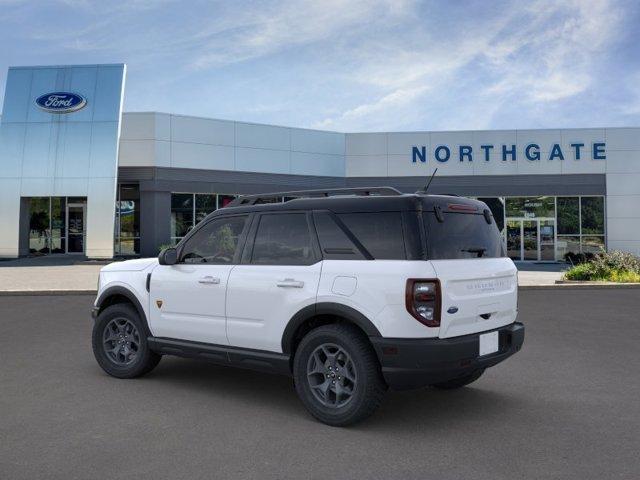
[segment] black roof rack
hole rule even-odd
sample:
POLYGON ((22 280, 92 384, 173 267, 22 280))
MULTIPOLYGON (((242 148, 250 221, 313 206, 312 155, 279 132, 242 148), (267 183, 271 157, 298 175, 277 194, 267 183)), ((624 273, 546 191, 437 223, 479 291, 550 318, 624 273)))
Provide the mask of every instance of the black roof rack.
MULTIPOLYGON (((443 193, 435 192, 430 194, 431 195, 448 196, 459 197, 460 195, 453 193, 443 193)), ((430 195, 424 191, 424 190, 419 190, 414 193, 417 195, 430 195)))
POLYGON ((293 191, 278 192, 262 194, 248 195, 241 195, 228 204, 227 207, 244 206, 248 206, 258 204, 277 197, 314 198, 341 195, 354 195, 361 196, 380 195, 397 196, 403 193, 392 187, 358 187, 356 188, 343 188, 293 191))

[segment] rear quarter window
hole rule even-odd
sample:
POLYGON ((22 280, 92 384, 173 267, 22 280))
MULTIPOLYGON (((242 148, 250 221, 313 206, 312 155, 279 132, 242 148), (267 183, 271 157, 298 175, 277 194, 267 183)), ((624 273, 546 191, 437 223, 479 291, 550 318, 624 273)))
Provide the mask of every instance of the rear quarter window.
POLYGON ((330 260, 334 259, 341 260, 364 260, 365 256, 362 254, 357 245, 354 244, 340 226, 335 222, 333 217, 328 212, 314 212, 314 220, 316 229, 321 247, 323 258, 330 260))
POLYGON ((402 221, 402 216, 400 212, 373 212, 371 213, 352 213, 338 214, 338 217, 372 256, 374 259, 405 260, 407 257, 405 250, 405 246, 402 221))
POLYGON ((484 215, 480 214, 449 212, 443 214, 443 221, 439 222, 433 212, 424 212, 424 221, 426 233, 428 257, 433 260, 450 259, 495 258, 506 256, 501 236, 492 218, 490 225, 485 219, 484 215))

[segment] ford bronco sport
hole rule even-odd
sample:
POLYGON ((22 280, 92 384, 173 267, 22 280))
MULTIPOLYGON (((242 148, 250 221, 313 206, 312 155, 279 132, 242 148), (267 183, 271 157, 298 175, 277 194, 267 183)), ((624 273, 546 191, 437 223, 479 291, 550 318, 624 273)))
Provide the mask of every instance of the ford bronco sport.
POLYGON ((507 256, 490 210, 480 201, 447 195, 406 194, 387 188, 292 192, 238 197, 231 205, 207 215, 176 247, 163 250, 158 259, 140 259, 114 263, 102 268, 94 307, 93 350, 98 363, 110 376, 133 378, 151 372, 163 355, 176 355, 292 376, 298 396, 311 414, 324 423, 341 427, 363 419, 375 412, 387 389, 406 389, 430 386, 443 389, 459 388, 477 380, 485 370, 519 351, 524 341, 524 326, 517 322, 517 279, 515 266, 507 256), (275 196, 286 197, 284 202, 268 203, 275 196))

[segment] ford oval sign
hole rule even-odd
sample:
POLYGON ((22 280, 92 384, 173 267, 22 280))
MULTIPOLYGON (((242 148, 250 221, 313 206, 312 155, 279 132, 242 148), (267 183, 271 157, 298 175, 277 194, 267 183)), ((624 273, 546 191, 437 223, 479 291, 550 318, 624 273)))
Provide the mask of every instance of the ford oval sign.
POLYGON ((60 114, 72 113, 81 109, 85 106, 87 102, 85 98, 78 94, 66 92, 54 92, 45 94, 37 98, 35 102, 39 108, 49 113, 60 114))

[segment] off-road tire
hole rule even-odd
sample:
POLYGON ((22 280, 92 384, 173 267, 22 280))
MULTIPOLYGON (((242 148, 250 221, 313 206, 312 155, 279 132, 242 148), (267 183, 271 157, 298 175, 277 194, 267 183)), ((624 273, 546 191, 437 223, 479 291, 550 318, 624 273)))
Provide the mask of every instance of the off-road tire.
MULTIPOLYGON (((380 367, 377 357, 366 336, 357 327, 346 324, 331 324, 319 327, 309 332, 301 341, 295 353, 293 368, 295 387, 302 402, 311 415, 323 423, 333 426, 347 426, 363 420, 373 414, 380 405, 387 387, 381 374, 380 367), (341 349, 344 358, 348 356, 350 360, 350 373, 346 374, 355 378, 350 398, 345 405, 327 406, 317 395, 311 385, 311 380, 308 381, 310 361, 315 365, 319 364, 314 355, 326 345, 331 345, 333 349, 341 349)), ((322 367, 328 369, 323 373, 312 373, 313 377, 322 380, 325 374, 328 381, 332 380, 330 376, 332 372, 328 370, 331 360, 328 356, 327 361, 322 367)), ((335 379, 336 383, 341 372, 339 370, 335 379)), ((337 357, 340 363, 340 352, 337 357)))
MULTIPOLYGON (((98 316, 94 324, 92 336, 92 345, 95 358, 102 369, 111 376, 124 379, 139 377, 151 371, 159 362, 162 356, 150 350, 147 340, 147 329, 135 308, 128 304, 121 303, 112 305, 104 309, 98 316), (136 339, 137 349, 134 356, 130 356, 129 363, 117 363, 113 358, 113 354, 109 354, 105 345, 105 329, 114 326, 113 321, 117 323, 124 323, 129 322, 137 331, 136 339)), ((133 342, 134 338, 130 338, 124 333, 122 337, 124 344, 129 340, 133 342)), ((116 345, 116 341, 112 341, 108 344, 116 345)))

